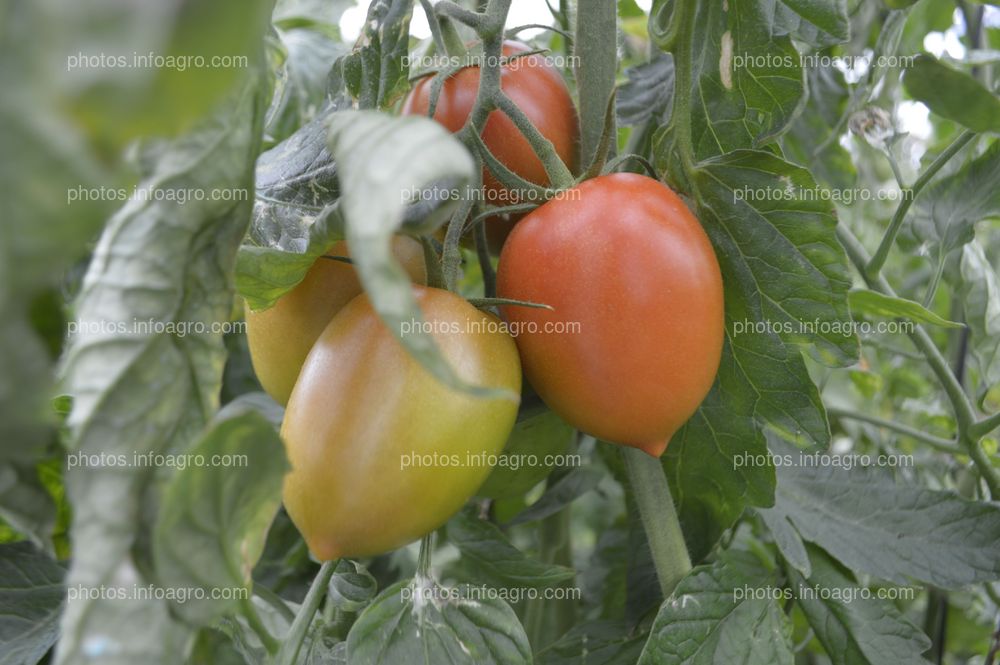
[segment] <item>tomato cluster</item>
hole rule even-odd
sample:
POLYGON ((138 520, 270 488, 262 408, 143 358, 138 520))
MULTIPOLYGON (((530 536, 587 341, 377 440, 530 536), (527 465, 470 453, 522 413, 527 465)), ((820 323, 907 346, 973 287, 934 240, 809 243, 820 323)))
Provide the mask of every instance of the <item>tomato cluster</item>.
MULTIPOLYGON (((349 256, 348 248, 340 242, 314 265, 300 284, 265 312, 247 312, 249 345, 255 369, 265 390, 287 407, 281 431, 292 467, 284 483, 284 506, 318 559, 369 556, 397 548, 439 527, 477 491, 492 497, 522 492, 541 478, 535 470, 493 477, 483 486, 492 469, 475 461, 493 457, 507 446, 536 446, 540 436, 561 450, 568 440, 568 424, 602 439, 661 455, 675 432, 694 412, 713 384, 723 345, 723 291, 720 270, 708 238, 682 200, 661 182, 635 174, 614 174, 589 179, 522 217, 507 237, 497 264, 498 297, 547 304, 548 309, 509 304, 501 309, 515 340, 497 319, 452 292, 420 285, 426 280, 422 247, 413 239, 396 237, 392 251, 414 282, 414 295, 442 356, 466 383, 493 389, 487 396, 450 389, 416 361, 377 315, 350 264, 332 259, 349 256), (522 367, 528 380, 552 412, 524 420, 511 435, 517 418, 522 367)), ((574 169, 578 128, 574 105, 557 71, 527 55, 517 67, 503 67, 503 88, 574 169)), ((548 184, 544 168, 521 133, 505 115, 494 110, 482 131, 485 144, 509 169, 538 184, 548 184)), ((468 118, 479 82, 478 68, 469 66, 444 82, 434 117, 456 132, 468 118)), ((403 113, 427 113, 430 79, 422 79, 404 103, 403 113)), ((487 171, 483 183, 488 197, 505 197, 503 186, 487 171)), ((506 55, 523 52, 527 46, 508 42, 506 55)))

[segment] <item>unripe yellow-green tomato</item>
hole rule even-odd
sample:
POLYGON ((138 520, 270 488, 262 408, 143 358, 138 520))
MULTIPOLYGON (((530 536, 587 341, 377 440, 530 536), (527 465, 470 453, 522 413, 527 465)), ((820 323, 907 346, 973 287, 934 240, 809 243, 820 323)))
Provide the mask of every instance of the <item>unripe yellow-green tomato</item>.
POLYGON ((283 497, 286 508, 317 560, 370 556, 393 550, 417 539, 442 525, 475 493, 492 469, 483 461, 501 452, 516 420, 521 384, 521 369, 516 345, 493 315, 479 310, 454 293, 434 288, 414 287, 414 292, 428 328, 446 361, 469 384, 506 390, 509 396, 476 396, 448 388, 409 355, 393 333, 383 324, 364 293, 350 302, 330 322, 308 356, 287 405, 281 432, 291 466, 284 483, 283 497))
MULTIPOLYGON (((311 348, 333 316, 363 290, 353 265, 330 257, 349 257, 349 250, 342 240, 336 243, 310 268, 302 282, 279 299, 270 309, 254 312, 247 306, 245 310, 247 339, 253 367, 259 381, 266 392, 280 404, 286 404, 301 368, 311 348)), ((405 236, 395 236, 393 240, 393 253, 414 282, 424 284, 426 277, 423 250, 418 240, 405 236)))

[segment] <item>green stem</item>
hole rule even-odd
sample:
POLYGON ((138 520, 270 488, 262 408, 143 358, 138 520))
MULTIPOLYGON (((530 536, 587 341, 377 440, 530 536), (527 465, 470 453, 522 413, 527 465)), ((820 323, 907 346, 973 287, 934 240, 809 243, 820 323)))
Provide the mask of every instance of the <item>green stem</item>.
POLYGON ((688 178, 693 171, 694 157, 690 120, 692 97, 692 62, 693 36, 696 31, 693 24, 696 17, 696 0, 676 0, 671 23, 677 25, 672 52, 674 59, 675 81, 672 114, 670 122, 673 128, 676 146, 680 153, 682 166, 688 178))
POLYGON ((448 48, 442 34, 440 22, 438 17, 434 10, 430 0, 419 0, 424 11, 432 36, 433 42, 439 52, 449 54, 448 48))
MULTIPOLYGON (((1000 471, 994 467, 979 444, 973 429, 975 422, 974 410, 971 402, 943 356, 923 327, 916 325, 908 335, 915 346, 924 355, 952 405, 958 429, 957 439, 960 445, 964 447, 985 481, 992 497, 1000 497, 1000 471)), ((895 293, 884 277, 879 275, 871 276, 866 272, 866 265, 871 265, 865 249, 851 231, 841 224, 837 228, 837 235, 849 258, 859 271, 869 288, 889 296, 896 297, 895 293)))
POLYGON ((438 257, 436 249, 431 238, 426 236, 421 236, 420 240, 422 244, 425 266, 427 286, 440 289, 446 288, 445 278, 442 270, 440 258, 438 257))
POLYGON ((863 271, 868 277, 873 278, 877 277, 883 266, 893 245, 907 213, 914 200, 919 193, 947 162, 975 137, 976 133, 966 130, 936 158, 918 178, 911 189, 900 201, 881 242, 875 253, 863 271))
POLYGON ((439 16, 453 19, 470 27, 479 32, 486 20, 486 16, 477 12, 471 11, 460 6, 449 0, 441 0, 433 7, 439 16))
POLYGON ((493 299, 496 295, 496 274, 492 262, 488 245, 488 241, 485 229, 485 222, 480 222, 474 226, 474 235, 478 261, 482 273, 484 288, 484 297, 493 299))
POLYGON ((579 0, 577 6, 574 47, 578 57, 576 73, 580 120, 580 165, 586 165, 600 161, 599 151, 606 132, 615 135, 613 100, 618 62, 617 53, 617 3, 600 0, 579 0))
POLYGON ((904 424, 849 410, 832 407, 828 407, 827 412, 830 416, 849 419, 864 422, 896 432, 927 444, 940 451, 954 454, 961 451, 953 441, 928 434, 922 431, 904 424))
POLYGON ((275 665, 295 665, 303 641, 314 616, 320 605, 337 564, 336 560, 323 563, 312 584, 287 634, 275 659, 275 665))
POLYGON ((638 505, 640 515, 664 598, 669 597, 679 581, 691 570, 692 566, 664 472, 660 460, 636 448, 624 447, 623 452, 626 472, 638 505))
POLYGON ((562 160, 556 151, 554 145, 535 127, 527 116, 499 87, 495 92, 494 103, 498 109, 508 116, 522 134, 528 141, 545 168, 551 187, 558 189, 565 189, 572 186, 574 179, 569 169, 562 160))
POLYGON ((970 429, 970 431, 974 437, 980 437, 984 436, 1000 426, 1000 411, 974 424, 970 429))
POLYGON ((454 57, 459 57, 466 54, 467 50, 461 36, 450 19, 440 17, 439 22, 441 34, 447 55, 454 57))
POLYGON ((274 655, 278 650, 280 645, 278 641, 269 631, 264 625, 251 601, 247 598, 241 600, 241 610, 251 628, 258 637, 268 653, 274 655))

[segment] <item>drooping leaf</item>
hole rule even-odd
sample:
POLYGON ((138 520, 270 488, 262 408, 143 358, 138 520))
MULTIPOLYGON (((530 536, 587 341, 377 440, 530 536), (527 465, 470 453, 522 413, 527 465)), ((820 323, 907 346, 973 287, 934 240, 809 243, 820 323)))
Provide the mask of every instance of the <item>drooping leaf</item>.
POLYGON ((791 624, 778 603, 768 592, 775 586, 774 575, 753 554, 740 550, 727 550, 714 564, 694 568, 677 586, 673 593, 661 606, 638 665, 696 665, 702 663, 741 663, 745 665, 791 665, 794 660, 791 641, 791 624))
MULTIPOLYGON (((73 339, 64 368, 67 390, 75 398, 68 424, 72 433, 71 449, 90 455, 121 455, 127 462, 137 455, 185 452, 218 406, 225 350, 221 333, 211 332, 213 324, 228 321, 233 301, 232 273, 238 247, 251 216, 248 197, 195 197, 165 196, 131 200, 112 218, 97 247, 75 309, 83 331, 73 339), (134 322, 151 320, 165 325, 132 330, 134 322), (192 330, 201 323, 208 332, 192 330)), ((125 589, 126 599, 90 596, 67 605, 56 661, 59 665, 85 663, 166 665, 181 661, 190 631, 169 617, 167 603, 152 596, 128 593, 127 589, 154 582, 139 566, 148 556, 148 511, 155 502, 157 469, 131 462, 124 467, 104 466, 70 469, 66 475, 67 494, 74 507, 73 536, 74 556, 67 584, 87 589, 104 585, 125 589)), ((250 192, 266 100, 259 60, 221 112, 178 139, 149 146, 143 186, 174 192, 214 188, 250 192)))
MULTIPOLYGON (((425 333, 400 335, 403 323, 424 321, 414 297, 410 280, 391 252, 391 236, 402 226, 409 202, 421 198, 422 192, 444 183, 451 187, 462 186, 473 178, 474 162, 462 144, 439 124, 427 118, 415 116, 393 117, 375 112, 345 111, 331 115, 329 122, 329 146, 339 166, 342 191, 340 210, 346 222, 346 234, 355 268, 376 312, 411 354, 440 381, 455 389, 484 394, 495 391, 466 385, 443 359, 431 336, 425 333)), ((420 220, 417 231, 430 232, 446 220, 451 204, 435 209, 427 219, 420 220)))
POLYGON ((444 663, 487 665, 525 665, 531 662, 531 650, 523 629, 513 611, 504 601, 492 598, 471 597, 467 587, 445 588, 430 579, 418 577, 411 582, 400 582, 386 589, 361 615, 350 631, 347 643, 348 662, 352 665, 380 665, 387 662, 396 665, 440 665, 444 663))
POLYGON ((261 554, 268 529, 280 505, 282 480, 288 467, 277 431, 263 416, 245 406, 225 409, 189 453, 209 462, 208 466, 193 465, 180 470, 166 486, 154 530, 154 559, 159 583, 168 588, 202 589, 204 593, 174 604, 173 611, 194 625, 204 625, 237 607, 241 597, 249 599, 253 584, 251 574, 261 554))
POLYGON ((674 83, 673 58, 668 54, 659 53, 648 62, 626 69, 628 82, 621 86, 617 94, 616 107, 618 122, 625 126, 636 126, 652 118, 656 118, 659 123, 668 121, 674 83))

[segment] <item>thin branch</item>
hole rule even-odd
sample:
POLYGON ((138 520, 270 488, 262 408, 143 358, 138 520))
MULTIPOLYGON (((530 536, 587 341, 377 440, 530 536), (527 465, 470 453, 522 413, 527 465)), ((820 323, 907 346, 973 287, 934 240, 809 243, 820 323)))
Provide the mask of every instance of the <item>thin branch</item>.
POLYGON ((843 418, 864 422, 896 432, 927 444, 939 451, 955 454, 962 452, 955 441, 935 436, 904 424, 853 411, 834 407, 827 407, 828 414, 834 417, 843 418))

